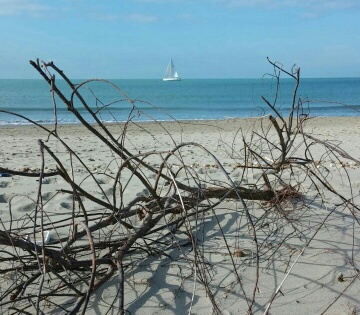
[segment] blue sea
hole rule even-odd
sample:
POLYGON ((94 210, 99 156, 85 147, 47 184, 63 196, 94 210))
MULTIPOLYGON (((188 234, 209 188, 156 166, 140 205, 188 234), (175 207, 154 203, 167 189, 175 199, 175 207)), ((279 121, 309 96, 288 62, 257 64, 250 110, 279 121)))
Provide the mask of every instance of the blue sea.
MULTIPOLYGON (((295 82, 291 79, 281 79, 278 87, 275 79, 267 78, 259 79, 185 79, 179 82, 164 82, 160 80, 109 80, 109 82, 95 81, 81 86, 78 90, 88 105, 96 114, 98 118, 105 122, 127 121, 129 118, 138 121, 145 121, 156 120, 160 121, 179 120, 211 120, 233 118, 255 117, 273 113, 263 100, 262 95, 272 104, 276 103, 276 107, 281 114, 287 115, 290 109, 295 82)), ((50 88, 44 80, 8 80, 4 79, 0 81, 0 125, 31 124, 28 120, 15 115, 8 114, 1 111, 10 111, 42 124, 49 124, 54 123, 54 103, 50 92, 50 88)), ((360 116, 360 78, 334 78, 332 79, 301 79, 297 95, 302 99, 304 113, 314 116, 360 116)), ((78 119, 73 114, 59 98, 55 97, 57 123, 61 124, 78 123, 78 119)), ((95 121, 76 96, 73 99, 73 105, 89 123, 95 121)), ((66 97, 71 100, 71 91, 63 80, 58 80, 56 84, 66 97)), ((81 84, 82 80, 75 80, 74 83, 81 84)))

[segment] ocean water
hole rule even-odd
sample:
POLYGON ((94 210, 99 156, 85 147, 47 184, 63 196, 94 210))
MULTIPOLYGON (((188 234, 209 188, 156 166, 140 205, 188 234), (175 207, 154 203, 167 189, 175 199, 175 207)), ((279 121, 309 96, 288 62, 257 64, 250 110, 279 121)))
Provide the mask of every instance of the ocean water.
MULTIPOLYGON (((281 79, 278 89, 276 80, 269 78, 261 79, 209 79, 183 80, 179 82, 164 82, 160 80, 109 80, 109 82, 95 81, 80 86, 78 90, 90 108, 100 120, 107 122, 124 121, 131 119, 138 121, 159 120, 210 120, 232 118, 255 117, 273 113, 263 100, 262 95, 272 104, 276 103, 277 110, 284 115, 289 114, 295 82, 291 79, 281 79)), ((0 80, 0 120, 0 125, 17 124, 30 124, 30 121, 20 117, 19 115, 42 124, 52 124, 55 119, 54 103, 50 92, 50 88, 43 79, 37 80, 0 80), (8 111, 16 114, 8 114, 1 111, 8 111)), ((334 78, 332 79, 301 79, 297 95, 303 102, 303 112, 312 116, 360 116, 360 78, 334 78)), ((80 122, 59 98, 55 96, 56 114, 58 124, 77 123, 80 122)), ((75 95, 72 99, 72 104, 87 121, 94 123, 95 119, 75 95)), ((58 80, 57 84, 67 99, 71 99, 71 91, 63 80, 58 80)), ((80 84, 82 80, 76 80, 75 83, 80 84)))

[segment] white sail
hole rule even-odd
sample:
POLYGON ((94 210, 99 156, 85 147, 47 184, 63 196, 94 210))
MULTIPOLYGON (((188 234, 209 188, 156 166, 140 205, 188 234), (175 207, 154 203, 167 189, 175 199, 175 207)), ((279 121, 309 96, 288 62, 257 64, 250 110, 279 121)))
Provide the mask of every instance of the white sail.
POLYGON ((167 67, 163 80, 166 81, 179 81, 181 80, 175 68, 171 57, 170 60, 170 61, 167 67))

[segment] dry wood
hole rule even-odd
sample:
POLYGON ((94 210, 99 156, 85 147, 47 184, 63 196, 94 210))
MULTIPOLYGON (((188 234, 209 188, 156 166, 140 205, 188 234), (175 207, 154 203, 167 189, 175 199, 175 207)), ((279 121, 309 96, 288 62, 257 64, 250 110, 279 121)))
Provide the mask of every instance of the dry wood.
MULTIPOLYGON (((51 130, 34 122, 34 124, 59 141, 94 183, 94 187, 104 198, 96 197, 73 177, 73 166, 67 167, 44 141, 39 141, 43 160, 45 151, 57 165, 57 172, 44 172, 45 159, 39 173, 27 173, 0 167, 0 172, 21 176, 39 177, 39 187, 34 219, 22 225, 10 223, 0 229, 0 242, 2 255, 0 273, 4 276, 16 273, 16 281, 0 292, 0 308, 11 310, 12 314, 53 313, 63 312, 70 314, 85 313, 95 293, 105 288, 110 280, 117 278, 117 292, 108 310, 115 308, 121 315, 126 312, 127 269, 134 268, 136 257, 162 256, 171 257, 171 250, 177 246, 181 257, 188 263, 194 275, 194 281, 202 284, 216 314, 221 314, 221 310, 217 303, 210 265, 206 258, 208 253, 196 236, 199 229, 206 236, 204 221, 206 217, 212 217, 222 236, 226 252, 231 258, 231 267, 235 276, 233 288, 246 300, 249 315, 253 313, 259 289, 260 262, 273 260, 290 237, 301 237, 302 232, 295 219, 289 219, 287 205, 297 203, 299 208, 306 212, 307 206, 301 184, 308 180, 315 184, 320 194, 324 189, 338 195, 352 207, 358 209, 356 205, 333 190, 313 159, 309 158, 310 147, 299 135, 304 136, 330 149, 336 155, 359 162, 340 149, 302 132, 302 126, 309 117, 303 115, 302 102, 297 99, 297 91, 300 80, 300 68, 287 72, 276 63, 269 62, 274 66, 278 89, 280 74, 286 74, 295 80, 291 111, 286 119, 280 114, 276 103, 278 91, 273 102, 263 98, 275 116, 265 117, 260 131, 255 131, 247 139, 240 129, 237 134, 244 144, 244 150, 230 153, 237 159, 244 178, 254 171, 260 172, 259 181, 250 185, 233 181, 220 162, 208 149, 197 143, 176 143, 166 152, 151 152, 133 153, 124 144, 127 126, 132 123, 132 111, 142 112, 136 108, 136 103, 110 82, 103 80, 96 80, 117 89, 123 101, 131 104, 132 109, 121 137, 114 135, 101 120, 100 113, 106 106, 94 112, 81 95, 81 89, 91 80, 75 86, 54 63, 41 63, 37 60, 30 63, 50 86, 54 104, 55 129, 51 130), (78 154, 76 149, 70 148, 57 132, 57 105, 55 101, 55 94, 87 129, 89 133, 101 141, 117 159, 119 167, 116 175, 109 176, 113 181, 113 196, 107 196, 98 182, 95 174, 78 154), (236 200, 240 204, 237 216, 246 218, 243 235, 248 235, 253 247, 252 254, 241 249, 231 249, 221 223, 217 218, 219 206, 230 200, 236 200), (48 216, 42 201, 42 179, 51 176, 61 176, 69 186, 59 192, 73 197, 73 209, 66 218, 56 218, 48 216), (227 180, 222 186, 212 184, 183 161, 180 150, 186 146, 199 149, 213 158, 214 162, 227 180), (126 171, 132 174, 131 179, 137 179, 149 194, 136 197, 125 205, 123 199, 128 184, 123 182, 121 174, 126 171), (255 280, 250 290, 243 285, 239 270, 247 264, 255 264, 255 280), (182 164, 181 169, 187 171, 190 178, 188 182, 182 180, 178 174, 170 171, 171 167, 170 161, 175 156, 182 164), (69 98, 56 85, 55 74, 65 80, 72 92, 69 98), (96 123, 96 127, 88 122, 75 105, 76 98, 96 123), (150 155, 158 155, 163 161, 159 167, 152 166, 147 159, 150 155), (293 168, 301 170, 302 174, 294 185, 293 168), (44 231, 52 230, 52 242, 45 242, 44 231), (275 140, 269 138, 269 128, 273 128, 277 136, 275 140), (188 242, 180 244, 180 236, 188 237, 188 242), (96 211, 87 207, 87 202, 96 205, 96 211), (255 217, 254 208, 260 209, 261 216, 255 217), (290 231, 279 237, 278 231, 286 229, 290 231), (192 256, 185 253, 187 245, 191 247, 192 256), (61 232, 64 227, 68 227, 68 234, 64 236, 61 232), (268 240, 272 240, 278 245, 268 246, 268 240), (266 237, 257 237, 262 230, 266 237), (269 158, 263 153, 270 150, 269 158), (277 227, 270 230, 270 224, 277 227)), ((266 308, 266 313, 279 292, 284 279, 266 308)))

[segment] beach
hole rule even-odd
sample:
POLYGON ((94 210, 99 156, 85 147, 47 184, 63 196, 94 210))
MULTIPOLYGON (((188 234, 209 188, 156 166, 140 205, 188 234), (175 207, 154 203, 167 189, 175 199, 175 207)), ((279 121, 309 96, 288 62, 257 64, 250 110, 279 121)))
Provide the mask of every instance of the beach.
MULTIPOLYGON (((125 267, 125 309, 132 314, 210 314, 214 307, 210 300, 214 300, 223 314, 245 314, 250 304, 253 314, 264 314, 271 300, 270 314, 357 314, 360 308, 359 249, 359 211, 351 204, 360 205, 360 141, 360 117, 314 117, 305 124, 303 132, 312 136, 306 140, 308 150, 304 151, 303 135, 299 133, 290 151, 289 168, 279 171, 290 186, 297 187, 296 202, 285 200, 285 207, 271 207, 260 200, 245 200, 246 206, 234 198, 224 199, 211 211, 204 212, 193 227, 193 219, 179 235, 156 234, 150 237, 172 239, 173 246, 158 247, 167 254, 134 252, 125 267), (208 270, 205 276, 192 260, 200 258, 208 270), (305 171, 301 159, 310 159, 315 163, 305 171), (191 246, 186 245, 186 234, 190 230, 194 238, 191 246), (329 142, 331 147, 324 148, 321 141, 329 142), (203 282, 208 282, 209 292, 203 288, 203 282), (199 241, 199 249, 195 249, 194 239, 199 241), (310 182, 312 171, 317 181, 310 182)), ((30 236, 34 211, 41 195, 41 207, 46 215, 45 222, 53 240, 69 236, 70 230, 65 224, 55 232, 50 223, 60 216, 71 216, 75 210, 81 212, 74 204, 74 197, 67 192, 72 189, 62 176, 36 177, 25 177, 5 172, 9 170, 28 173, 55 172, 60 163, 74 181, 92 196, 119 207, 127 207, 135 198, 149 195, 149 189, 129 171, 118 171, 129 156, 124 149, 140 160, 130 159, 152 188, 158 176, 142 165, 141 160, 157 170, 166 161, 168 180, 159 179, 159 186, 165 192, 173 175, 182 183, 205 188, 237 185, 264 189, 263 178, 258 167, 264 162, 275 163, 280 151, 262 140, 261 134, 276 142, 279 135, 267 117, 238 119, 125 124, 108 124, 108 129, 122 147, 117 153, 104 142, 112 140, 99 126, 93 127, 105 141, 100 140, 81 125, 58 125, 55 136, 48 133, 55 128, 49 124, 47 131, 35 126, 1 126, 0 168, 9 177, 0 177, 0 210, 3 229, 17 229, 30 236), (255 148, 264 154, 262 158, 246 159, 255 148), (116 175, 121 187, 121 193, 113 199, 116 175), (39 139, 48 149, 40 148, 39 139), (245 151, 244 143, 250 144, 245 151)), ((109 308, 116 296, 118 279, 116 274, 91 295, 87 314, 101 314, 109 308)), ((90 214, 105 211, 96 203, 84 197, 84 206, 90 214)), ((2 293, 17 278, 16 274, 7 272, 0 283, 2 293)), ((129 233, 135 233, 142 223, 141 219, 128 218, 132 228, 129 233)), ((216 203, 211 197, 203 201, 209 204, 216 203)), ((2 312, 8 308, 7 304, 2 306, 2 312)), ((79 221, 85 219, 79 213, 79 221)), ((3 260, 1 269, 5 268, 3 260)))

